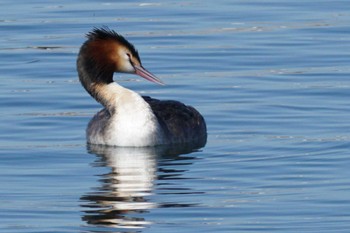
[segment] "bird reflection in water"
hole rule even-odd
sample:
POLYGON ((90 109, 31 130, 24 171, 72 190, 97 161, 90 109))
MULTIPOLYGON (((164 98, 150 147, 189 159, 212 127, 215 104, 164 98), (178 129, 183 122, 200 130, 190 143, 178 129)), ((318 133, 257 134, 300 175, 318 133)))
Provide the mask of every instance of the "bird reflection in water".
MULTIPOLYGON (((180 154, 193 152, 195 148, 193 144, 180 147, 143 147, 139 148, 125 147, 112 147, 93 145, 89 145, 89 152, 97 155, 97 161, 92 165, 95 167, 106 167, 111 170, 106 174, 100 175, 99 186, 92 191, 81 197, 82 203, 81 205, 84 209, 82 219, 90 225, 129 229, 134 228, 138 229, 143 228, 152 223, 143 218, 142 214, 156 207, 164 207, 168 204, 160 204, 153 202, 150 198, 154 189, 155 180, 160 179, 165 176, 160 175, 157 177, 158 164, 158 159, 171 160, 176 160, 180 154)), ((161 173, 167 173, 163 168, 161 173)), ((186 160, 191 158, 187 156, 186 160)))

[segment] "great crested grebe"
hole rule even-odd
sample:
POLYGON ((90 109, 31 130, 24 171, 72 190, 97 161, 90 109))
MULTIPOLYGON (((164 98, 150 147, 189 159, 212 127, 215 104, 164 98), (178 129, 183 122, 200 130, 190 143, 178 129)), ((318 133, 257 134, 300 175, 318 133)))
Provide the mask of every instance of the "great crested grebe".
POLYGON ((138 53, 134 46, 130 43, 122 36, 114 31, 105 27, 103 28, 95 28, 87 34, 87 40, 80 49, 77 61, 77 69, 80 81, 83 86, 89 94, 105 107, 93 117, 89 123, 86 131, 88 143, 115 146, 126 146, 135 147, 164 145, 182 143, 194 143, 203 146, 206 142, 207 135, 205 121, 198 111, 177 101, 168 100, 164 101, 142 96, 131 90, 123 87, 113 81, 113 76, 114 72, 130 73, 138 75, 148 80, 159 84, 163 84, 161 80, 156 77, 143 67, 138 53))

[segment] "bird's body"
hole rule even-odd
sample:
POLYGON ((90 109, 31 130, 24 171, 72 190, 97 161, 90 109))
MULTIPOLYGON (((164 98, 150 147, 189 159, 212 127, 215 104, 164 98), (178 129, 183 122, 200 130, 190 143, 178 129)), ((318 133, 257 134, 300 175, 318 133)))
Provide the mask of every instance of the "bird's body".
POLYGON ((118 72, 135 73, 153 82, 162 84, 162 82, 142 67, 139 56, 135 48, 123 37, 113 31, 106 29, 96 29, 88 34, 88 39, 81 48, 77 62, 77 67, 81 83, 88 92, 93 97, 105 107, 93 117, 88 126, 87 131, 87 143, 116 146, 140 147, 184 143, 194 143, 200 145, 204 145, 206 141, 206 125, 203 117, 193 107, 185 105, 177 101, 163 101, 141 96, 137 93, 129 89, 125 88, 113 81, 113 73, 118 72))

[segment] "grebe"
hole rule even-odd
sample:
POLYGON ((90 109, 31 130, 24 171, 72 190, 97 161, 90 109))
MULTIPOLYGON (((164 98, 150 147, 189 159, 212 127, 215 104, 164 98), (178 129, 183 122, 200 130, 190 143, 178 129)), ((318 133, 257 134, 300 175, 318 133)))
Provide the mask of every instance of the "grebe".
POLYGON ((150 81, 163 85, 163 82, 144 68, 143 67, 138 53, 134 46, 122 36, 109 28, 106 27, 102 28, 95 28, 85 36, 89 39, 81 46, 77 61, 77 69, 80 82, 89 94, 105 107, 93 117, 89 123, 86 131, 88 144, 99 144, 103 145, 137 147, 163 145, 182 143, 194 143, 200 146, 204 146, 207 137, 205 120, 198 111, 177 101, 168 100, 164 101, 142 96, 131 90, 123 87, 113 81, 113 76, 114 72, 130 73, 138 75, 150 81))

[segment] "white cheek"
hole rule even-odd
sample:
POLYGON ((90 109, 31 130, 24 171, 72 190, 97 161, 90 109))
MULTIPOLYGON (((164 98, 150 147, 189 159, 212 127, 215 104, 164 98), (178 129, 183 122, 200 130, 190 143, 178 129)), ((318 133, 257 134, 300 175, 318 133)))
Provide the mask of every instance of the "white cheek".
POLYGON ((131 63, 130 63, 128 55, 126 53, 122 52, 122 53, 119 57, 123 60, 121 64, 123 66, 119 68, 122 69, 119 71, 123 72, 130 73, 135 73, 135 70, 131 63))
POLYGON ((125 71, 131 73, 135 73, 135 69, 134 68, 130 63, 131 62, 127 62, 124 68, 125 68, 125 71))

